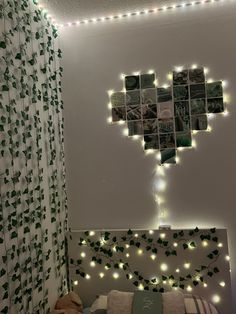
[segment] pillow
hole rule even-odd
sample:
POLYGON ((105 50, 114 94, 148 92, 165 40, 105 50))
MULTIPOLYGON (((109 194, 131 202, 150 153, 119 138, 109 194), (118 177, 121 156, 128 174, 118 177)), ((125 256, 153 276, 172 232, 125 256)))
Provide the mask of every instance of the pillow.
POLYGON ((198 296, 194 295, 184 295, 185 309, 185 313, 188 314, 218 314, 218 312, 215 307, 204 299, 198 296))
MULTIPOLYGON (((99 310, 106 310, 107 308, 107 296, 103 295, 100 295, 93 303, 90 309, 90 312, 93 313, 94 313, 99 310)), ((99 314, 98 312, 97 314, 99 314)))
POLYGON ((134 293, 126 292, 122 292, 114 290, 108 294, 107 305, 107 314, 128 314, 132 313, 132 306, 134 293))
POLYGON ((55 306, 55 310, 64 310, 66 309, 75 310, 78 312, 82 312, 83 309, 82 302, 79 296, 74 292, 72 291, 70 292, 64 296, 58 299, 55 306))

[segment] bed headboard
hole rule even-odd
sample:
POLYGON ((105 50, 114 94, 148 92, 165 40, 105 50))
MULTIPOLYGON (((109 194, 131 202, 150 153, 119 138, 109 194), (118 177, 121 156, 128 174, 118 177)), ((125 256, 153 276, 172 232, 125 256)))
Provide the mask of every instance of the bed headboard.
POLYGON ((196 228, 192 230, 125 230, 73 231, 68 233, 69 275, 71 288, 79 293, 85 306, 90 306, 95 299, 97 295, 106 294, 113 289, 124 291, 133 291, 137 289, 153 290, 162 292, 174 289, 179 289, 186 293, 197 294, 214 303, 221 314, 232 314, 230 272, 228 252, 227 233, 225 229, 215 229, 205 230, 196 228))

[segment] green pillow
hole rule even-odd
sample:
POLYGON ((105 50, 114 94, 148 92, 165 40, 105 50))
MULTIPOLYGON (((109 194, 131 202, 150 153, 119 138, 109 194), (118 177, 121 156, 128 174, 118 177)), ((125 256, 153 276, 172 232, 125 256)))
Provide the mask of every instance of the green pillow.
POLYGON ((145 291, 136 291, 134 294, 132 312, 132 314, 163 314, 163 310, 162 297, 161 293, 145 291))

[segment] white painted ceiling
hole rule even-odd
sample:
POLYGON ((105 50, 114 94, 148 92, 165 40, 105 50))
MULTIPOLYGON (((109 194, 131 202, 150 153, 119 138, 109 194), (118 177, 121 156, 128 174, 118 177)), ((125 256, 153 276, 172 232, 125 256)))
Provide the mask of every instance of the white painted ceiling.
MULTIPOLYGON (((162 6, 167 6, 173 4, 173 0, 39 0, 39 3, 43 5, 56 20, 60 23, 66 23, 83 19, 91 19, 97 17, 107 16, 112 15, 124 14, 128 12, 135 12, 140 10, 149 9, 162 6)), ((174 3, 181 2, 182 1, 178 0, 174 3)))

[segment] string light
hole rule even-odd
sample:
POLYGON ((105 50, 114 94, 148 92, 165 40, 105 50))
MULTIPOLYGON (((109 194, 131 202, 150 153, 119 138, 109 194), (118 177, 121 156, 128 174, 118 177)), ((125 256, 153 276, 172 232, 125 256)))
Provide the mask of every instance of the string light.
POLYGON ((212 302, 216 304, 220 302, 221 299, 219 295, 214 295, 212 298, 212 302))
POLYGON ((143 284, 139 284, 138 289, 140 290, 144 290, 144 288, 143 284))
POLYGON ((114 279, 118 279, 119 278, 119 274, 117 273, 113 273, 113 277, 114 279))
POLYGON ((82 258, 85 258, 86 256, 85 252, 81 252, 81 254, 80 254, 82 258))
MULTIPOLYGON (((136 17, 138 17, 142 15, 153 15, 157 13, 158 12, 163 12, 171 11, 179 9, 180 10, 183 8, 198 5, 200 6, 204 4, 213 3, 211 2, 217 3, 215 2, 217 1, 189 1, 189 2, 178 4, 179 5, 173 4, 168 6, 164 5, 156 8, 150 8, 137 11, 134 12, 118 13, 114 15, 89 18, 81 20, 79 20, 75 22, 68 22, 64 24, 56 24, 56 25, 61 27, 68 26, 77 26, 90 23, 91 24, 107 21, 107 22, 116 20, 120 20, 126 18, 130 18, 131 16, 136 17)), ((41 10, 45 10, 41 4, 38 4, 38 8, 41 10)), ((221 1, 224 1, 222 0, 218 0, 217 2, 221 1)))
POLYGON ((74 286, 77 286, 78 284, 78 280, 76 280, 73 282, 74 286))
POLYGON ((88 274, 86 274, 85 278, 88 280, 92 277, 88 274))
POLYGON ((187 291, 190 292, 193 290, 191 286, 189 286, 191 285, 187 286, 187 291))
POLYGON ((185 263, 184 266, 185 269, 189 269, 191 265, 190 263, 185 263))
POLYGON ((223 243, 220 242, 218 245, 218 247, 222 248, 223 247, 223 243))
POLYGON ((161 239, 163 239, 167 236, 166 235, 165 233, 161 233, 160 236, 161 239))
POLYGON ((151 257, 152 260, 155 260, 156 259, 156 255, 154 254, 152 254, 151 257))
POLYGON ((224 286, 226 285, 224 281, 222 281, 218 284, 222 287, 226 287, 224 286))
POLYGON ((168 268, 167 264, 163 263, 160 265, 160 269, 163 271, 167 271, 168 269, 168 268))
POLYGON ((207 283, 204 283, 203 286, 205 288, 208 286, 207 283))
POLYGON ((100 273, 99 276, 100 278, 104 278, 105 274, 104 273, 100 273))
POLYGON ((203 247, 207 247, 208 246, 208 242, 207 241, 203 241, 202 244, 203 247))
POLYGON ((93 261, 91 261, 90 264, 91 267, 95 267, 96 265, 97 264, 93 261))
POLYGON ((92 236, 96 235, 95 234, 95 232, 94 231, 90 231, 89 235, 92 236))
POLYGON ((138 255, 142 255, 143 254, 143 250, 141 249, 138 250, 138 255))
POLYGON ((180 271, 180 269, 178 267, 175 271, 177 272, 175 273, 179 273, 180 271))

